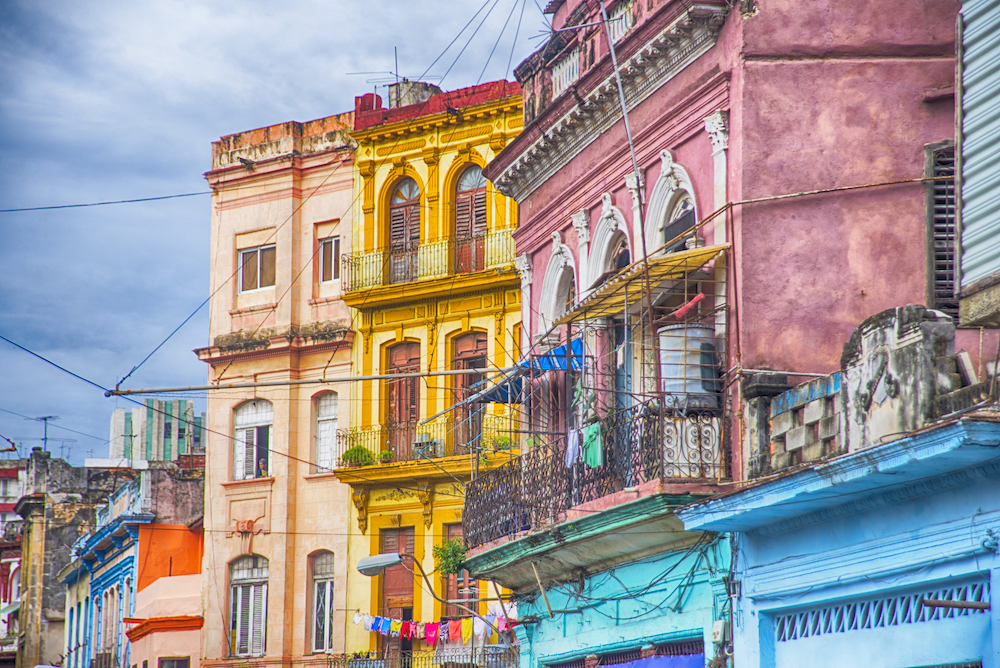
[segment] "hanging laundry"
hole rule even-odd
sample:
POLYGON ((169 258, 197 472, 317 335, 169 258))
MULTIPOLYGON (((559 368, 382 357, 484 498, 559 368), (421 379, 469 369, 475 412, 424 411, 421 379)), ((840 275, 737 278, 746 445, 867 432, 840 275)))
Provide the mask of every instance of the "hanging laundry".
POLYGON ((496 624, 497 628, 500 632, 504 632, 508 630, 507 617, 499 617, 496 624))
POLYGON ((367 631, 371 631, 374 618, 371 614, 364 614, 362 621, 363 628, 367 631))
POLYGON ((580 433, 576 428, 571 428, 567 433, 567 444, 565 460, 565 464, 567 468, 572 467, 580 455, 580 433))
POLYGON ((601 429, 601 424, 597 421, 584 427, 583 434, 583 457, 586 464, 592 468, 597 468, 603 465, 604 461, 603 456, 603 447, 601 429))
POLYGON ((426 627, 425 623, 421 622, 417 622, 415 626, 414 633, 414 637, 421 640, 425 639, 426 627))
POLYGON ((390 632, 391 628, 392 620, 389 618, 382 618, 380 629, 380 633, 384 636, 388 636, 390 632))
POLYGON ((453 620, 449 622, 449 636, 450 642, 455 643, 462 642, 463 630, 462 620, 453 620))
POLYGON ((484 620, 479 618, 472 619, 473 627, 473 633, 475 634, 476 638, 482 640, 486 633, 487 626, 484 620))
POLYGON ((489 625, 495 626, 497 615, 493 614, 487 614, 484 618, 488 626, 489 625))
POLYGON ((470 618, 466 618, 460 621, 461 627, 461 636, 463 644, 467 644, 471 640, 473 632, 473 620, 470 618))
POLYGON ((450 638, 450 623, 447 621, 442 621, 439 626, 439 643, 449 642, 450 638))
POLYGON ((373 616, 370 630, 374 632, 381 632, 382 617, 380 616, 373 616))
POLYGON ((363 617, 361 613, 359 612, 355 612, 353 616, 353 620, 352 620, 355 625, 357 625, 362 621, 363 617))
POLYGON ((400 620, 392 620, 390 626, 390 637, 399 637, 401 633, 402 625, 403 622, 400 620))
POLYGON ((439 623, 428 623, 425 625, 425 634, 426 642, 429 646, 433 647, 437 644, 439 631, 439 623))

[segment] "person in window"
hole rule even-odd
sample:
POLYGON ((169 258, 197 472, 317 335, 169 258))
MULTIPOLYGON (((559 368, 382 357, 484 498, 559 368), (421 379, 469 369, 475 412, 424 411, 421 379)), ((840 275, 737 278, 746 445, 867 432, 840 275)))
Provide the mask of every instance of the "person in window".
POLYGON ((262 458, 258 461, 256 475, 255 477, 260 478, 266 477, 268 476, 266 460, 262 458))

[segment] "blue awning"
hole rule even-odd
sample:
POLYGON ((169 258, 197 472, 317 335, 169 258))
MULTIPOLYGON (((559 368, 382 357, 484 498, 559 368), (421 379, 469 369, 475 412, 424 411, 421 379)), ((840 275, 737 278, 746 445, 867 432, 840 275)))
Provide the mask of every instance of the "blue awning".
POLYGON ((545 353, 531 356, 521 360, 517 365, 535 372, 558 370, 566 371, 567 367, 567 358, 569 358, 573 370, 583 370, 583 340, 579 337, 572 340, 570 344, 570 352, 568 356, 566 344, 557 347, 545 353))
POLYGON ((614 664, 605 668, 704 668, 705 664, 705 653, 699 654, 675 656, 654 656, 620 664, 614 664))
POLYGON ((476 401, 486 403, 523 403, 522 390, 522 378, 520 375, 509 379, 485 391, 477 396, 476 401))

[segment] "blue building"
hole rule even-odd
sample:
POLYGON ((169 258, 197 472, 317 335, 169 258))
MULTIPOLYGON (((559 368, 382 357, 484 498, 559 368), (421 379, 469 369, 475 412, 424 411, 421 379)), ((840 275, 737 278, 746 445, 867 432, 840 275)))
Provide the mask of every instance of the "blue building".
MULTIPOLYGON (((845 347, 841 371, 774 395, 758 391, 761 400, 748 406, 748 422, 759 427, 749 435, 761 478, 739 491, 693 504, 677 513, 688 530, 728 532, 735 547, 732 629, 735 665, 744 668, 781 668, 795 666, 863 666, 874 668, 927 666, 1000 667, 1000 609, 990 596, 1000 585, 1000 415, 992 380, 978 382, 973 370, 956 363, 953 325, 947 316, 918 307, 905 307, 873 316, 859 327, 845 347), (826 454, 802 465, 791 454, 810 447, 826 454)), ((745 387, 780 387, 785 379, 754 377, 745 387)))

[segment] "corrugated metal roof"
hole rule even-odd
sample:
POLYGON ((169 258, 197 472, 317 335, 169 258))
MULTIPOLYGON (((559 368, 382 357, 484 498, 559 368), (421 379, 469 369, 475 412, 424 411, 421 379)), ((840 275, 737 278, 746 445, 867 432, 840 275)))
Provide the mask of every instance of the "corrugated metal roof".
POLYGON ((1000 271, 1000 0, 968 0, 963 3, 962 60, 962 126, 961 159, 962 180, 961 287, 966 286, 1000 271))

